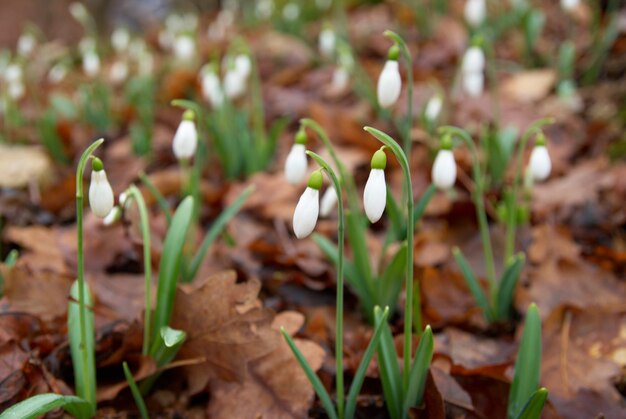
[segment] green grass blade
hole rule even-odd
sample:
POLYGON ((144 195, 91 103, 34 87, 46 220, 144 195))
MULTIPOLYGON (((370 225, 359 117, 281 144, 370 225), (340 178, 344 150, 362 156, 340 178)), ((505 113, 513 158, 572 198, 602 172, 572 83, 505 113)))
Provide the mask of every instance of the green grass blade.
POLYGON ((453 255, 456 261, 459 266, 469 288, 477 303, 483 312, 483 314, 488 322, 492 322, 493 318, 492 311, 487 298, 482 288, 458 246, 453 249, 453 255))
POLYGON ((390 263, 386 267, 378 283, 379 285, 379 302, 382 302, 389 307, 392 313, 395 311, 398 299, 404 280, 404 273, 407 261, 406 243, 404 243, 397 251, 390 263))
POLYGON ((255 189, 255 185, 249 185, 237 198, 237 199, 220 214, 206 234, 187 271, 186 282, 191 282, 195 277, 209 249, 213 243, 222 232, 226 226, 226 225, 237 213, 255 189))
POLYGON ((525 262, 525 257, 523 253, 519 253, 511 259, 500 281, 497 296, 496 309, 496 318, 504 320, 510 318, 512 304, 513 294, 521 272, 525 262))
POLYGON ((308 362, 291 337, 285 330, 285 329, 281 327, 281 332, 283 336, 313 387, 326 411, 327 415, 332 419, 337 419, 337 416, 334 405, 329 395, 318 376, 310 366, 308 362))
POLYGON ((63 408, 73 416, 79 418, 88 418, 92 416, 91 405, 87 401, 78 397, 49 393, 34 396, 12 406, 0 414, 0 419, 33 419, 41 416, 57 408, 63 408))
POLYGON ((129 385, 132 394, 142 419, 148 419, 149 417, 147 409, 145 403, 132 374, 126 362, 123 362, 123 366, 124 374, 129 385))
POLYGON ((86 341, 84 345, 81 345, 80 322, 79 288, 78 281, 74 281, 70 291, 70 300, 68 308, 68 330, 71 356, 75 371, 74 375, 75 381, 76 394, 82 399, 90 403, 93 414, 96 404, 96 379, 95 356, 95 342, 94 315, 91 308, 93 303, 87 282, 85 282, 84 292, 85 310, 85 319, 86 341), (88 370, 87 374, 83 374, 81 369, 82 361, 81 351, 86 351, 86 355, 88 370), (84 381, 84 376, 89 377, 89 382, 84 381))
POLYGON ((536 391, 526 403, 524 407, 516 419, 539 419, 544 406, 548 396, 548 390, 545 388, 541 388, 536 391))
POLYGON ((407 414, 411 407, 421 404, 423 397, 425 388, 426 380, 433 355, 434 345, 433 335, 430 326, 427 326, 420 340, 413 362, 410 375, 409 384, 404 399, 403 411, 407 414))
MULTIPOLYGON (((401 415, 402 399, 402 378, 400 371, 398 359, 391 331, 387 322, 381 322, 381 336, 377 352, 380 375, 385 400, 389 414, 392 419, 399 419, 403 416, 401 415)), ((381 311, 373 313, 377 322, 382 316, 381 311)))
POLYGON ((174 299, 178 277, 180 273, 182 254, 193 212, 193 197, 187 197, 181 203, 175 213, 168 231, 164 242, 162 256, 159 267, 159 272, 156 303, 155 308, 153 326, 154 342, 159 337, 161 328, 169 325, 174 299))
POLYGON ((172 219, 172 213, 168 203, 166 199, 151 181, 145 173, 141 172, 139 175, 139 177, 142 182, 153 196, 166 217, 168 226, 171 225, 172 219))
POLYGON ((527 315, 516 362, 514 376, 509 395, 508 412, 508 418, 511 419, 517 417, 524 407, 526 403, 536 391, 539 385, 541 360, 541 319, 536 304, 532 303, 529 307, 527 315))
POLYGON ((373 357, 378 346, 379 341, 383 331, 382 324, 386 323, 390 308, 386 307, 383 312, 379 307, 375 307, 375 315, 376 319, 374 332, 353 379, 346 402, 345 417, 350 418, 354 417, 356 407, 357 397, 360 391, 369 365, 373 357))

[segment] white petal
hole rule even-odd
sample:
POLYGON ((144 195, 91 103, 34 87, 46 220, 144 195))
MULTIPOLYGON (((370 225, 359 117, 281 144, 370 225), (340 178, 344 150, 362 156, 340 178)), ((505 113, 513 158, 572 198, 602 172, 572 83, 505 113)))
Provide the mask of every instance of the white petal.
POLYGON ((482 49, 476 46, 471 46, 466 52, 463 59, 462 68, 462 72, 465 74, 469 73, 482 72, 485 66, 485 58, 484 53, 482 49))
POLYGON ((245 92, 246 86, 246 79, 242 77, 242 74, 235 70, 231 70, 226 73, 224 80, 224 89, 226 96, 231 99, 235 99, 241 96, 245 92))
POLYGON ((194 155, 197 145, 197 133, 195 123, 189 120, 184 120, 180 122, 173 140, 173 149, 175 156, 179 159, 186 159, 190 158, 194 155))
POLYGON ((456 165, 453 153, 451 150, 440 150, 437 155, 434 162, 431 174, 433 184, 439 189, 446 190, 452 187, 456 181, 456 165))
POLYGON ((111 210, 103 219, 103 224, 106 226, 110 226, 114 224, 120 219, 121 215, 121 210, 118 206, 114 206, 111 210))
POLYGON ((296 237, 300 239, 309 236, 315 227, 319 213, 319 191, 308 186, 300 198, 294 212, 293 221, 293 227, 296 237))
POLYGON ((202 77, 202 91, 204 96, 206 100, 210 102, 213 108, 218 108, 222 106, 224 97, 223 98, 223 94, 219 79, 216 74, 212 72, 207 72, 202 77))
POLYGON ((485 0, 467 0, 464 11, 466 21, 472 26, 477 26, 481 24, 485 18, 486 11, 486 7, 485 0))
POLYGON ((92 171, 89 192, 89 202, 93 213, 98 217, 103 218, 109 214, 113 207, 114 199, 113 191, 107 179, 106 172, 102 170, 98 172, 92 171))
POLYGON ((481 73, 469 73, 463 75, 463 88, 467 94, 473 97, 477 97, 481 95, 483 91, 484 87, 484 75, 481 73))
POLYGON ((83 70, 87 76, 92 77, 96 76, 100 70, 100 60, 98 55, 94 52, 87 52, 83 57, 83 70))
POLYGON ((235 57, 234 65, 236 70, 244 80, 250 75, 252 66, 251 60, 249 56, 245 54, 240 54, 235 57))
POLYGON ((577 8, 580 3, 580 0, 561 0, 560 3, 562 8, 566 11, 571 11, 577 8))
POLYGON ((346 89, 348 85, 350 78, 349 72, 343 67, 337 67, 333 73, 331 84, 332 89, 336 91, 342 91, 346 89))
POLYGON ((377 222, 381 217, 384 211, 386 203, 386 187, 384 170, 380 169, 371 169, 364 191, 364 209, 369 220, 373 223, 377 222))
POLYGON ((181 35, 176 38, 174 46, 174 52, 176 57, 180 59, 185 61, 190 60, 193 58, 195 51, 195 43, 193 38, 189 36, 185 35, 181 35))
POLYGON ((324 56, 329 57, 333 54, 335 46, 335 35, 332 29, 327 28, 321 31, 319 37, 319 47, 320 53, 324 56))
POLYGON ((304 144, 294 144, 291 149, 287 157, 285 165, 285 176, 288 182, 292 184, 297 184, 303 181, 306 174, 307 169, 306 148, 304 144))
POLYGON ((398 99, 400 94, 402 81, 400 76, 398 62, 394 60, 388 60, 385 65, 379 77, 377 87, 377 95, 380 107, 386 108, 394 104, 398 99))
POLYGON ((116 28, 113 32, 111 36, 111 43, 113 47, 116 52, 120 53, 127 49, 130 41, 130 34, 128 30, 124 28, 116 28))
POLYGON ((331 212, 336 205, 338 201, 337 193, 334 186, 330 186, 325 192, 322 198, 320 206, 320 217, 327 217, 331 212))
POLYGON ((429 100, 426 107, 425 111, 425 115, 428 120, 433 121, 438 117, 441 111, 443 103, 441 96, 437 95, 429 100))
POLYGON ((551 170, 551 160, 547 148, 544 146, 535 146, 531 153, 529 164, 530 172, 534 180, 538 181, 542 181, 546 179, 550 174, 551 170))

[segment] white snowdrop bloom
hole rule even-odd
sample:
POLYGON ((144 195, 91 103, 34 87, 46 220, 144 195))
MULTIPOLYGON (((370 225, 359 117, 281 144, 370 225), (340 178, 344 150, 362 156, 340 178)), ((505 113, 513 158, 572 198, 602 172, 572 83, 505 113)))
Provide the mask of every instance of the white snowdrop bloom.
POLYGON ((23 74, 22 69, 18 64, 13 63, 8 65, 5 70, 3 75, 4 81, 8 84, 20 82, 22 81, 23 74))
POLYGON ((164 50, 169 50, 173 47, 175 37, 173 33, 166 29, 164 29, 159 32, 158 37, 158 43, 160 47, 164 50))
POLYGON ((334 31, 328 27, 320 31, 318 44, 320 52, 323 56, 328 57, 332 56, 334 52, 336 39, 334 31))
POLYGON ((484 85, 484 75, 481 73, 468 73, 462 75, 463 88, 467 94, 473 97, 477 97, 481 95, 483 91, 484 85))
POLYGON ((478 26, 483 23, 486 15, 486 5, 485 0, 467 0, 465 6, 464 11, 465 19, 470 26, 474 27, 478 26))
POLYGON ((447 190, 454 186, 456 179, 456 174, 457 172, 455 159, 451 149, 440 149, 436 157, 432 167, 431 176, 433 184, 438 188, 442 190, 447 190))
POLYGON ((571 12, 577 8, 580 4, 580 0, 560 0, 560 4, 563 10, 567 12, 571 12))
POLYGON ((102 167, 102 163, 98 160, 94 159, 94 170, 92 170, 90 187, 89 188, 89 201, 92 212, 99 218, 103 218, 107 216, 113 208, 114 202, 114 198, 113 191, 107 179, 106 172, 102 167), (99 162, 100 166, 98 167, 96 162, 99 162))
POLYGON ((301 239, 309 236, 315 227, 319 214, 319 191, 323 182, 322 173, 319 171, 315 171, 310 176, 307 187, 301 196, 296 206, 293 217, 293 229, 297 238, 301 239))
POLYGON ((20 36, 17 43, 17 51, 19 55, 24 56, 29 56, 33 51, 36 45, 36 40, 33 34, 29 33, 25 33, 20 36))
POLYGON ((103 224, 106 226, 110 226, 114 224, 121 219, 121 210, 118 206, 114 206, 111 210, 103 219, 103 224))
POLYGON ((83 24, 87 21, 89 17, 89 13, 86 8, 81 2, 75 1, 70 4, 69 9, 70 14, 79 22, 83 24))
POLYGON ((126 62, 122 60, 113 63, 110 69, 110 77, 111 81, 115 84, 119 84, 126 80, 128 73, 128 66, 126 62))
POLYGON ((113 48, 117 53, 121 53, 125 51, 129 47, 130 41, 130 32, 125 28, 116 28, 111 35, 111 44, 113 48))
POLYGON ((485 65, 485 56, 483 51, 480 47, 476 46, 470 46, 465 53, 462 64, 462 71, 464 74, 471 73, 479 72, 483 72, 485 65))
POLYGON ((307 165, 306 148, 304 144, 295 142, 293 145, 286 159, 285 166, 285 177, 290 184, 299 184, 305 177, 307 170, 307 165))
POLYGON ((332 76, 331 85, 332 89, 336 91, 342 91, 346 89, 348 85, 350 79, 350 75, 346 68, 340 66, 335 68, 332 76))
POLYGON ((373 223, 377 222, 381 217, 384 211, 386 203, 386 196, 387 190, 386 186, 384 170, 386 166, 386 155, 383 150, 379 150, 374 153, 371 162, 371 169, 364 191, 364 209, 369 220, 373 223))
POLYGON ((338 200, 336 189, 331 185, 325 192, 321 199, 320 208, 320 216, 325 217, 329 216, 331 212, 337 204, 338 200))
POLYGON ((90 77, 95 77, 100 71, 100 59, 98 55, 95 51, 90 51, 83 54, 82 62, 83 70, 86 75, 90 77))
POLYGON ((430 121, 435 121, 438 117, 441 111, 443 104, 443 100, 441 95, 437 94, 429 99, 426 106, 425 111, 425 117, 430 121))
POLYGON ((529 162, 529 170, 533 180, 538 181, 542 181, 548 178, 550 174, 552 165, 551 164, 551 160, 547 148, 544 144, 536 144, 532 150, 529 162))
POLYGON ((218 75, 212 70, 208 69, 203 69, 201 77, 201 86, 203 95, 206 100, 210 103, 213 108, 220 108, 222 105, 224 100, 224 96, 218 75))
POLYGON ((49 70, 48 75, 48 79, 51 83, 56 84, 64 80, 68 72, 67 66, 63 63, 57 63, 49 70))
POLYGON ((246 88, 246 79, 237 71, 233 68, 226 73, 224 77, 224 92, 229 99, 236 99, 240 97, 245 92, 246 88))
POLYGON ((298 19, 300 15, 300 9, 299 5, 293 2, 290 2, 285 5, 283 9, 282 14, 285 19, 289 21, 294 21, 298 19))
POLYGON ((391 57, 386 62, 379 76, 377 86, 377 94, 379 105, 384 108, 387 108, 393 105, 398 99, 400 95, 402 82, 399 70, 399 65, 397 59, 397 47, 393 46, 394 51, 390 53, 391 57))
POLYGON ((332 0, 315 0, 316 6, 321 10, 327 10, 332 4, 332 0))
POLYGON ((266 19, 270 18, 274 10, 274 5, 273 0, 257 0, 255 11, 256 17, 259 19, 266 19))
POLYGON ((234 58, 234 63, 235 71, 237 71, 243 79, 247 79, 250 76, 252 68, 252 63, 250 57, 246 54, 239 54, 234 58))
POLYGON ((149 51, 148 50, 145 41, 141 38, 136 38, 129 42, 127 48, 129 56, 137 58, 149 51))
POLYGON ((22 98, 24 96, 25 90, 23 83, 21 81, 17 81, 15 82, 9 83, 7 87, 7 92, 10 98, 14 100, 18 100, 22 98))
POLYGON ((174 54, 176 58, 186 61, 190 61, 194 57, 195 53, 195 42, 192 36, 188 35, 180 35, 176 37, 174 45, 174 54))
POLYGON ((178 160, 190 159, 195 153, 197 145, 197 133, 196 126, 194 121, 195 115, 192 110, 187 110, 183 115, 183 117, 175 133, 173 141, 173 151, 178 160))
POLYGON ((82 55, 83 54, 96 50, 96 42, 94 38, 90 37, 83 37, 79 42, 78 48, 82 55))
POLYGON ((148 76, 152 74, 154 69, 154 60, 152 54, 146 50, 142 54, 138 56, 137 62, 138 66, 138 73, 144 76, 148 76))

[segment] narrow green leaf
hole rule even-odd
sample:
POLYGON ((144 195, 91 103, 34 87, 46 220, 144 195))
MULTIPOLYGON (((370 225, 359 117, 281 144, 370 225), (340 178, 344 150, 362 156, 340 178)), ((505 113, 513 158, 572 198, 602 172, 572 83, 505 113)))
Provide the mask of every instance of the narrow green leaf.
POLYGON ((170 226, 172 221, 172 213, 168 203, 164 196, 160 192, 144 172, 140 172, 139 177, 142 182, 153 196, 157 202, 157 203, 166 217, 168 226, 170 226))
POLYGON ((89 289, 88 283, 85 282, 84 291, 85 311, 84 315, 85 321, 86 341, 84 345, 81 344, 80 323, 79 286, 77 279, 73 284, 70 291, 70 300, 68 308, 68 332, 72 362, 74 366, 75 387, 77 395, 91 404, 93 414, 96 404, 96 379, 95 356, 95 342, 94 315, 92 309, 93 301, 89 289), (81 351, 86 351, 88 374, 82 374, 82 359, 81 351), (85 376, 89 378, 88 382, 83 381, 85 376))
POLYGON ((409 384, 404 399, 403 412, 408 412, 411 407, 416 406, 422 403, 425 387, 426 380, 433 355, 434 345, 433 335, 430 326, 427 326, 420 340, 413 362, 410 375, 409 384))
POLYGON ((417 223, 422 217, 431 199, 434 195, 437 189, 434 184, 431 183, 414 207, 413 214, 414 223, 417 223))
POLYGON ((539 419, 544 406, 548 396, 548 390, 545 388, 540 388, 534 393, 526 403, 520 413, 515 419, 539 419))
POLYGON ((461 251, 457 246, 453 250, 453 255, 462 272, 467 284, 477 303, 483 312, 483 314, 488 322, 491 322, 493 318, 491 309, 487 298, 483 289, 476 278, 468 263, 464 257, 461 251))
POLYGON ((504 272, 500 281, 497 295, 496 310, 496 319, 509 319, 512 305, 513 294, 526 258, 523 253, 520 252, 510 260, 505 271, 504 272))
MULTIPOLYGON (((160 330, 157 338, 154 339, 150 352, 158 368, 162 368, 175 358, 176 355, 186 338, 186 332, 181 330, 173 329, 168 326, 164 326, 160 330)), ((160 372, 157 372, 141 382, 139 390, 143 395, 147 394, 156 380, 160 376, 160 372)))
POLYGON ((345 216, 345 221, 347 238, 353 253, 353 262, 362 279, 367 286, 368 291, 373 295, 372 282, 372 275, 370 263, 370 256, 367 248, 365 236, 365 230, 366 228, 363 222, 363 218, 347 209, 345 216))
POLYGON ((124 374, 129 385, 132 394, 142 419, 148 419, 149 417, 147 409, 145 403, 132 374, 126 362, 123 362, 123 366, 124 374))
POLYGON ((374 332, 353 379, 346 402, 345 415, 346 418, 350 418, 354 417, 356 407, 357 397, 360 391, 368 368, 378 346, 379 341, 383 331, 382 324, 386 323, 389 312, 389 308, 387 307, 382 311, 378 306, 374 308, 376 318, 374 332))
POLYGON ((8 254, 5 259, 4 264, 8 267, 13 267, 16 262, 19 256, 19 251, 16 249, 12 249, 8 254))
POLYGON ((536 391, 539 385, 541 360, 541 319, 536 304, 532 303, 528 309, 527 315, 516 362, 514 376, 509 395, 508 412, 508 418, 512 419, 517 417, 524 407, 526 403, 536 391))
POLYGON ((403 243, 397 251, 391 261, 387 266, 378 282, 379 297, 378 301, 383 303, 389 307, 391 312, 395 312, 398 299, 404 280, 404 273, 407 261, 406 243, 403 243))
POLYGON ((388 185, 387 184, 386 205, 385 211, 389 220, 391 224, 391 230, 396 240, 404 240, 406 233, 406 224, 404 220, 403 214, 388 185))
MULTIPOLYGON (((381 322, 382 331, 377 352, 380 376, 382 384, 385 402, 389 413, 392 419, 402 419, 401 411, 402 405, 402 377, 400 371, 398 359, 391 331, 387 322, 381 322)), ((375 314, 376 322, 382 317, 382 313, 379 309, 375 314)))
POLYGON ((0 414, 0 419, 33 419, 41 416, 57 408, 63 408, 76 418, 87 418, 91 417, 91 405, 87 401, 75 396, 62 395, 49 393, 34 396, 12 406, 0 414))
POLYGON ((202 107, 198 104, 190 100, 184 99, 175 99, 171 101, 171 105, 180 108, 192 110, 195 114, 196 118, 199 119, 201 115, 203 115, 202 107))
POLYGON ((187 197, 182 201, 173 217, 172 222, 169 228, 164 242, 162 256, 159 267, 159 273, 156 302, 153 325, 155 342, 160 335, 161 328, 168 326, 171 316, 178 277, 180 273, 180 268, 183 250, 192 216, 193 208, 193 197, 187 197))
POLYGON ((326 411, 327 415, 332 419, 337 419, 337 416, 334 405, 328 393, 319 378, 293 340, 289 334, 281 326, 281 332, 283 336, 313 387, 326 411))
POLYGON ((186 282, 191 282, 195 277, 209 249, 215 240, 222 232, 226 226, 226 225, 237 213, 255 189, 255 185, 250 185, 242 192, 232 204, 222 211, 206 234, 188 269, 187 273, 186 282))

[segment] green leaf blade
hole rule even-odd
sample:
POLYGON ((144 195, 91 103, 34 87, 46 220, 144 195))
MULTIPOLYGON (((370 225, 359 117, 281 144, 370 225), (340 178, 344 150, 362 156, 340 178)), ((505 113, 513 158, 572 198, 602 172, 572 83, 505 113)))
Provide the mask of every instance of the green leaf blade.
POLYGON ((62 395, 49 393, 34 396, 12 406, 0 414, 0 419, 33 419, 41 416, 57 408, 63 408, 77 418, 91 418, 92 412, 90 403, 83 399, 75 396, 62 395))

